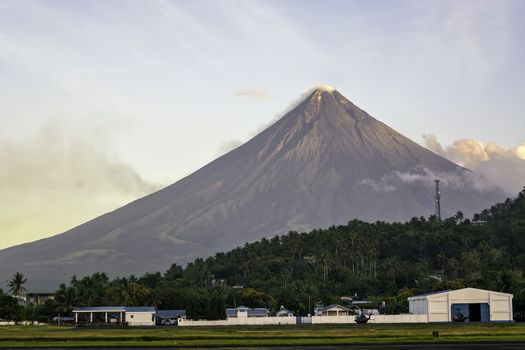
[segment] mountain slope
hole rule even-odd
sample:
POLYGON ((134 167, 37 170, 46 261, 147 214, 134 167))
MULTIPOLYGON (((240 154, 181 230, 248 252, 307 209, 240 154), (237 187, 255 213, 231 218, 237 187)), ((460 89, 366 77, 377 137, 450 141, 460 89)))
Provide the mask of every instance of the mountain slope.
POLYGON ((30 283, 41 288, 55 287, 57 282, 67 280, 72 274, 81 275, 99 270, 116 275, 140 274, 146 271, 164 270, 172 262, 184 262, 266 236, 344 223, 353 218, 368 220, 402 220, 415 216, 427 216, 433 212, 432 182, 437 176, 442 180, 443 212, 445 217, 460 209, 468 215, 501 199, 503 195, 496 191, 479 191, 479 180, 472 173, 418 145, 370 116, 332 88, 318 88, 296 107, 271 126, 243 145, 208 164, 189 176, 166 188, 88 222, 60 235, 0 251, 0 277, 5 279, 16 270, 28 275, 30 283))

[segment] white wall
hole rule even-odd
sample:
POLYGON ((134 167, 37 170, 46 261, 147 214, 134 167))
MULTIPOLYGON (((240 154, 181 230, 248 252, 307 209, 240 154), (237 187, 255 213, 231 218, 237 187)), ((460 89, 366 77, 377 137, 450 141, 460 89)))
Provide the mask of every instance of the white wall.
POLYGON ((225 320, 200 320, 178 319, 178 326, 224 326, 247 325, 263 325, 296 324, 296 316, 290 316, 288 317, 249 317, 233 318, 229 318, 225 320))
POLYGON ((155 320, 154 313, 150 312, 126 312, 125 315, 125 321, 131 326, 154 326, 155 324, 155 320))
POLYGON ((425 314, 425 316, 428 312, 428 302, 427 300, 422 298, 423 299, 410 300, 409 303, 409 313, 414 314, 425 314))
POLYGON ((513 321, 513 308, 512 301, 513 299, 511 295, 503 294, 501 293, 491 292, 489 296, 489 305, 490 317, 491 321, 513 321))
POLYGON ((311 317, 312 321, 312 324, 331 324, 342 323, 346 324, 355 323, 355 319, 356 315, 352 315, 350 316, 313 316, 311 317))
MULTIPOLYGON (((402 314, 398 315, 372 315, 368 323, 428 323, 428 319, 426 314, 402 314)), ((312 324, 350 324, 355 323, 355 315, 351 316, 312 316, 312 324)))
MULTIPOLYGON (((232 318, 225 320, 197 320, 179 319, 178 324, 180 326, 225 326, 248 325, 268 325, 289 324, 293 325, 297 324, 297 317, 254 317, 250 318, 232 318)), ((428 323, 427 315, 400 314, 402 315, 373 315, 369 322, 370 323, 428 323)), ((305 324, 309 323, 316 324, 351 324, 355 323, 355 315, 351 316, 321 316, 303 317, 301 323, 305 324)))
POLYGON ((399 314, 397 315, 373 315, 368 322, 371 323, 428 323, 428 318, 426 314, 399 314))
POLYGON ((0 326, 22 325, 26 326, 35 325, 40 326, 44 326, 48 324, 46 323, 40 323, 36 321, 22 321, 18 322, 12 321, 0 321, 0 326))
POLYGON ((451 322, 451 317, 450 312, 451 304, 449 301, 449 293, 441 294, 435 295, 428 299, 428 314, 429 322, 451 322))

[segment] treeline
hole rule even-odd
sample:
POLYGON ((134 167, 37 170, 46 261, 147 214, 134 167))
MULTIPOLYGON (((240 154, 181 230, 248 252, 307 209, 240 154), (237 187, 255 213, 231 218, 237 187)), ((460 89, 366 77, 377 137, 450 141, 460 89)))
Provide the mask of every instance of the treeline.
POLYGON ((514 308, 518 319, 525 311, 525 189, 515 197, 475 215, 474 222, 463 217, 461 212, 440 222, 434 218, 414 218, 406 223, 365 222, 354 220, 345 225, 305 233, 291 232, 286 235, 258 241, 206 259, 198 259, 183 268, 175 264, 165 273, 148 273, 140 277, 118 278, 111 280, 103 272, 79 279, 74 277, 69 283, 60 285, 55 301, 49 301, 46 310, 68 314, 73 306, 114 305, 154 305, 161 309, 187 309, 188 316, 196 318, 223 318, 225 308, 243 305, 251 307, 268 307, 275 312, 282 305, 302 315, 312 312, 315 304, 341 303, 341 296, 365 297, 378 307, 385 301, 382 312, 407 312, 407 296, 438 290, 463 288, 467 286, 514 293, 514 308))

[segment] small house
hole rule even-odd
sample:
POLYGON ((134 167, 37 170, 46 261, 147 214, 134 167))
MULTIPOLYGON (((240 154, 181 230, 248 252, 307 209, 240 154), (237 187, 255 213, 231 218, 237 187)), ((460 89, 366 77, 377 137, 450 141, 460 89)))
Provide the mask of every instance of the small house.
POLYGON ((245 306, 240 306, 236 308, 227 308, 226 310, 226 314, 227 318, 233 318, 254 317, 267 317, 270 311, 266 308, 249 308, 245 306))
POLYGON ((54 300, 55 296, 55 293, 48 293, 38 292, 40 293, 34 292, 29 292, 31 293, 26 293, 25 298, 26 303, 30 303, 34 305, 41 305, 45 303, 46 301, 50 300, 54 300))
POLYGON ((351 309, 341 305, 336 304, 332 304, 324 307, 319 307, 314 310, 315 317, 316 316, 347 316, 357 314, 354 309, 351 309))

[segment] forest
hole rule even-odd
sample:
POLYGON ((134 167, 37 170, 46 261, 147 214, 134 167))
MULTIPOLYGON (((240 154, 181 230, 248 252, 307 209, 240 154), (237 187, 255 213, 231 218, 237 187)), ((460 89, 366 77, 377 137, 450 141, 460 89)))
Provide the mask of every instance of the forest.
MULTIPOLYGON (((15 298, 0 290, 0 318, 16 320, 38 320, 48 323, 56 314, 69 315, 74 306, 118 305, 129 306, 153 305, 160 309, 186 309, 188 317, 215 319, 225 318, 225 308, 243 305, 250 307, 266 307, 275 312, 281 305, 301 315, 311 314, 316 305, 342 302, 341 296, 370 301, 370 307, 379 308, 382 313, 408 312, 407 297, 426 292, 467 287, 482 288, 514 294, 515 320, 523 320, 525 314, 525 188, 516 197, 495 205, 468 219, 460 212, 441 221, 434 217, 415 217, 405 223, 367 222, 353 220, 342 226, 334 226, 305 233, 294 232, 259 241, 204 259, 197 259, 184 267, 174 264, 165 272, 153 272, 138 276, 119 277, 111 279, 103 272, 80 278, 74 277, 59 286, 54 300, 38 306, 19 304, 15 298)), ((23 294, 25 281, 22 274, 15 273, 10 284, 10 294, 23 294)))

